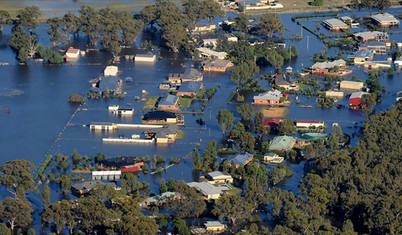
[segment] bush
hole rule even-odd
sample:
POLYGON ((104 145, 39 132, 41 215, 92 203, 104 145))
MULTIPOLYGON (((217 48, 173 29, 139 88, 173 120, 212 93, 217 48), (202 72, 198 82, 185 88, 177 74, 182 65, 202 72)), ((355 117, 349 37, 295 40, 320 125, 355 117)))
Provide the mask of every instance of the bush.
POLYGON ((324 0, 313 0, 313 2, 311 2, 311 5, 314 6, 323 6, 324 0))
POLYGON ((71 94, 69 98, 68 97, 68 102, 73 103, 80 104, 84 102, 84 98, 81 96, 77 94, 71 94))
POLYGON ((239 94, 238 94, 236 98, 236 101, 240 103, 240 102, 244 102, 244 96, 243 96, 239 94))

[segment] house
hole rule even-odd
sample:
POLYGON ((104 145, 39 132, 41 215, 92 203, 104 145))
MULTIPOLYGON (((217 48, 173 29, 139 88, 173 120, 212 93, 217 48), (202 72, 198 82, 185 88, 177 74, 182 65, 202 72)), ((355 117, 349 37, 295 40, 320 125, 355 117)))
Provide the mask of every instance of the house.
POLYGON ((346 29, 350 28, 348 27, 350 26, 338 19, 333 18, 331 18, 333 19, 328 19, 323 21, 322 24, 327 28, 331 30, 335 30, 346 29))
POLYGON ((273 118, 266 118, 268 119, 264 119, 263 123, 263 127, 268 127, 272 130, 276 130, 278 127, 281 121, 281 119, 273 118))
POLYGON ((135 62, 152 62, 152 63, 156 61, 156 56, 152 54, 136 54, 135 57, 135 62))
POLYGON ((134 112, 134 108, 128 109, 130 108, 118 108, 117 110, 113 111, 114 114, 118 116, 133 116, 134 112))
POLYGON ((110 105, 109 107, 108 105, 108 110, 109 112, 113 112, 117 110, 118 108, 119 110, 119 105, 110 105))
POLYGON ((212 50, 208 48, 202 47, 198 48, 197 49, 202 57, 212 58, 225 59, 227 55, 227 53, 225 52, 217 52, 212 50))
POLYGON ((92 122, 90 125, 90 130, 99 130, 106 131, 113 130, 117 129, 117 125, 113 124, 115 123, 103 122, 92 122))
POLYGON ((402 68, 402 58, 397 58, 394 62, 395 66, 399 67, 397 68, 402 68))
POLYGON ((400 24, 400 21, 398 20, 392 15, 388 13, 382 13, 384 14, 379 14, 371 16, 371 18, 373 22, 374 23, 381 27, 385 27, 396 26, 400 24))
POLYGON ((384 32, 375 31, 369 32, 371 31, 368 31, 364 32, 360 32, 356 33, 353 35, 356 40, 365 41, 373 40, 383 42, 387 42, 389 41, 389 37, 388 33, 384 32))
POLYGON ((199 46, 204 47, 210 48, 213 49, 216 47, 217 43, 217 39, 215 38, 213 39, 202 39, 201 44, 200 42, 199 46))
POLYGON ((264 155, 264 162, 269 163, 278 164, 282 162, 283 162, 284 158, 279 156, 278 154, 271 152, 270 152, 264 155))
POLYGON ((342 81, 340 84, 340 89, 342 90, 346 90, 350 91, 354 90, 358 91, 362 89, 363 87, 363 82, 346 81, 342 81))
POLYGON ((293 148, 294 145, 296 141, 293 137, 289 136, 276 136, 271 142, 269 146, 269 150, 284 151, 288 151, 293 148))
POLYGON ((238 6, 242 6, 247 10, 255 10, 272 9, 276 9, 283 8, 283 6, 281 3, 277 2, 270 1, 252 0, 248 0, 244 1, 236 1, 238 6))
POLYGON ((237 42, 238 40, 237 36, 234 36, 236 35, 226 33, 226 34, 222 35, 225 37, 226 37, 229 42, 237 42))
POLYGON ((355 55, 349 57, 354 59, 354 63, 357 64, 365 63, 367 61, 371 61, 373 59, 373 55, 375 55, 369 50, 360 50, 356 52, 355 55))
POLYGON ((325 94, 326 97, 332 97, 339 98, 343 98, 344 94, 344 92, 330 91, 326 91, 325 94))
POLYGON ((275 91, 270 91, 263 93, 253 97, 253 104, 274 105, 279 105, 280 103, 280 98, 283 96, 281 92, 277 90, 273 90, 275 91))
POLYGON ((157 128, 145 132, 145 138, 148 139, 156 139, 156 143, 165 143, 163 144, 169 143, 173 143, 175 142, 178 130, 179 130, 177 126, 176 126, 169 125, 162 128, 157 128))
POLYGON ((98 86, 99 86, 99 90, 103 92, 108 91, 117 91, 121 84, 122 84, 122 80, 118 77, 114 76, 108 76, 110 77, 105 77, 100 80, 98 86))
POLYGON ((164 193, 150 197, 147 198, 143 201, 139 203, 139 206, 143 207, 146 206, 154 205, 158 206, 162 205, 168 201, 169 200, 173 200, 177 199, 181 196, 179 193, 175 192, 164 192, 164 193))
POLYGON ((186 69, 184 73, 169 73, 168 77, 168 81, 172 82, 170 83, 179 84, 185 82, 193 81, 194 82, 199 82, 203 81, 203 74, 199 71, 198 70, 193 68, 188 68, 190 69, 186 69))
POLYGON ((156 111, 152 111, 147 113, 143 116, 143 121, 149 124, 169 124, 184 125, 184 119, 183 115, 179 115, 174 113, 160 110, 156 111))
POLYGON ((246 165, 254 159, 254 155, 249 153, 243 153, 245 154, 240 154, 228 156, 226 159, 226 161, 230 164, 232 164, 232 160, 236 165, 236 167, 237 167, 246 165))
POLYGON ((342 59, 339 59, 331 62, 325 61, 327 62, 318 62, 314 64, 311 66, 312 72, 313 73, 315 73, 325 75, 338 75, 338 73, 336 72, 332 72, 332 69, 336 67, 344 67, 346 66, 346 62, 342 59))
POLYGON ((121 176, 121 171, 113 171, 107 170, 109 171, 93 171, 91 172, 92 178, 92 180, 110 180, 114 181, 115 180, 119 180, 121 176))
POLYGON ((201 192, 206 199, 216 199, 220 198, 220 195, 225 192, 223 191, 222 191, 221 187, 217 187, 207 182, 190 182, 192 183, 187 183, 188 186, 192 188, 195 188, 196 190, 201 192))
POLYGON ((215 59, 203 61, 202 63, 203 71, 206 72, 206 71, 211 72, 226 72, 227 69, 234 66, 234 65, 231 61, 227 60, 224 60, 216 58, 215 59))
POLYGON ((231 175, 225 172, 219 171, 215 171, 207 174, 207 179, 211 181, 211 183, 228 183, 233 183, 233 179, 231 175))
POLYGON ((366 41, 364 42, 359 44, 358 50, 370 50, 372 53, 377 54, 385 54, 387 50, 387 44, 383 42, 375 41, 366 41))
POLYGON ((324 127, 325 125, 324 121, 320 121, 304 120, 297 120, 296 123, 296 128, 315 128, 324 127))
POLYGON ((105 78, 107 76, 117 76, 118 72, 118 67, 116 66, 107 66, 104 70, 104 74, 105 78))
POLYGON ((353 19, 351 17, 347 16, 343 16, 339 18, 341 19, 340 20, 347 24, 351 24, 353 21, 353 19))
POLYGON ((97 161, 97 164, 103 169, 115 170, 117 169, 121 171, 122 172, 130 172, 137 171, 141 170, 144 163, 141 161, 136 157, 127 157, 123 156, 123 157, 110 158, 97 161))
POLYGON ((205 227, 207 233, 214 233, 221 232, 225 230, 225 225, 221 223, 218 221, 208 221, 204 223, 205 227))
POLYGON ((178 88, 177 92, 177 96, 196 96, 203 87, 203 83, 201 82, 195 82, 191 81, 189 82, 183 82, 181 86, 178 88))
POLYGON ((161 100, 158 105, 158 108, 162 110, 176 110, 178 109, 177 105, 179 98, 179 97, 172 95, 169 94, 161 100))
POLYGON ((296 141, 299 146, 302 146, 310 144, 312 141, 321 140, 326 140, 328 138, 327 134, 319 133, 306 133, 296 139, 296 141))
POLYGON ((120 190, 120 188, 114 182, 106 183, 103 182, 98 180, 94 180, 92 181, 86 181, 75 183, 72 184, 71 189, 73 194, 77 196, 81 196, 86 194, 90 192, 95 186, 99 185, 108 184, 113 188, 116 190, 120 190))
POLYGON ((274 76, 274 82, 276 86, 281 87, 287 90, 298 90, 299 88, 300 87, 284 74, 277 74, 275 75, 274 76))
POLYGON ((212 23, 199 23, 195 25, 195 27, 192 32, 194 33, 205 32, 210 32, 216 30, 216 25, 212 23))
POLYGON ((356 92, 352 93, 350 97, 349 98, 349 108, 352 109, 357 109, 364 108, 364 104, 361 103, 362 96, 368 94, 367 92, 363 92, 359 91, 360 92, 356 92))
POLYGON ((74 59, 78 58, 80 54, 80 50, 78 49, 76 49, 72 47, 70 47, 66 52, 66 54, 65 54, 68 58, 73 59, 74 59))

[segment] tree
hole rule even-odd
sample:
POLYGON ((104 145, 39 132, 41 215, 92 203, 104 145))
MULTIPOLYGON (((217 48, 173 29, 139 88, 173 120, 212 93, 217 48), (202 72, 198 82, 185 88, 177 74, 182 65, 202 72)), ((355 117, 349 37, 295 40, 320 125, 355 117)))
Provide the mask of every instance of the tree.
POLYGON ((189 235, 192 233, 186 224, 186 223, 183 219, 179 218, 175 218, 172 222, 172 225, 175 229, 177 233, 177 234, 184 235, 189 235))
POLYGON ((56 230, 56 234, 60 234, 61 231, 64 227, 69 226, 70 232, 72 235, 72 231, 76 224, 75 220, 75 216, 72 210, 71 202, 67 200, 63 200, 55 203, 49 207, 45 209, 41 216, 41 220, 43 225, 46 226, 52 225, 54 226, 56 230))
POLYGON ((115 57, 121 50, 118 42, 121 40, 120 27, 119 21, 120 16, 119 12, 115 10, 111 10, 111 9, 107 7, 108 8, 104 8, 99 11, 100 29, 100 33, 101 43, 104 48, 110 51, 115 57))
POLYGON ((10 230, 5 223, 0 223, 0 234, 5 235, 12 235, 10 230))
POLYGON ((281 34, 281 36, 284 32, 284 27, 281 20, 280 16, 277 14, 270 13, 266 13, 264 14, 263 14, 259 20, 260 20, 260 24, 258 27, 257 31, 259 34, 263 34, 269 36, 267 37, 272 37, 273 33, 281 34))
POLYGON ((123 189, 129 194, 138 192, 139 188, 139 184, 137 180, 137 178, 134 174, 130 173, 126 173, 124 174, 123 174, 121 182, 121 188, 123 189))
POLYGON ((205 201, 203 197, 200 193, 196 192, 194 188, 189 188, 184 181, 181 180, 176 182, 174 191, 182 196, 172 201, 168 204, 168 208, 172 210, 172 211, 176 217, 186 217, 193 216, 197 217, 203 213, 206 209, 206 205, 205 201))
POLYGON ((46 209, 50 204, 50 189, 48 184, 46 184, 43 189, 41 197, 42 202, 46 209))
POLYGON ((287 178, 293 175, 293 171, 289 169, 282 163, 281 163, 276 167, 272 168, 269 172, 269 180, 270 184, 275 185, 287 178))
POLYGON ((116 219, 113 212, 111 210, 107 209, 105 205, 99 201, 92 197, 79 198, 75 209, 78 221, 80 221, 80 225, 88 234, 92 233, 94 227, 101 225, 104 226, 108 226, 112 221, 116 219))
POLYGON ((167 192, 167 188, 165 180, 163 178, 160 180, 159 189, 159 194, 161 194, 167 192))
POLYGON ((144 216, 135 217, 130 215, 124 215, 119 223, 118 222, 117 229, 120 234, 142 235, 143 234, 156 234, 158 230, 158 226, 156 223, 155 219, 144 216))
POLYGON ((61 19, 58 17, 53 17, 55 18, 51 18, 47 19, 48 29, 49 27, 48 33, 50 36, 50 40, 53 44, 53 48, 54 48, 60 43, 61 39, 60 31, 59 28, 61 24, 61 19))
POLYGON ((135 20, 132 14, 126 11, 124 11, 120 13, 119 24, 121 28, 122 32, 122 36, 121 43, 123 45, 130 45, 135 43, 138 36, 141 31, 142 28, 144 28, 144 24, 143 21, 137 20, 135 20))
POLYGON ((91 190, 89 194, 94 198, 102 203, 109 202, 114 198, 118 196, 118 194, 114 188, 109 184, 101 184, 97 183, 91 190))
POLYGON ((237 107, 236 110, 240 116, 241 116, 242 120, 246 121, 250 121, 252 117, 254 114, 254 109, 252 105, 248 104, 242 104, 242 105, 237 107))
POLYGON ((360 8, 360 4, 359 0, 351 0, 351 1, 350 5, 353 10, 353 15, 355 15, 355 11, 359 9, 360 8))
POLYGON ((66 175, 62 175, 60 178, 60 179, 59 183, 60 187, 64 193, 65 193, 71 189, 72 184, 71 179, 67 176, 66 175))
POLYGON ((32 6, 30 7, 26 7, 22 9, 17 11, 17 15, 18 23, 27 28, 31 31, 32 29, 36 29, 38 26, 38 19, 41 14, 40 9, 36 6, 32 6))
POLYGON ((220 126, 222 130, 222 134, 225 135, 225 132, 230 131, 232 128, 234 119, 233 114, 225 109, 221 109, 223 110, 220 110, 216 117, 220 126))
POLYGON ((93 8, 89 6, 81 6, 81 9, 79 10, 80 16, 80 28, 84 34, 88 36, 88 41, 92 46, 96 46, 99 37, 100 25, 100 18, 97 11, 93 8))
POLYGON ((84 102, 84 98, 78 94, 74 94, 76 93, 73 94, 72 93, 68 99, 68 102, 78 104, 80 104, 84 102))
POLYGON ((340 137, 338 138, 343 138, 343 134, 341 126, 338 124, 334 124, 332 127, 331 131, 331 135, 336 136, 340 137))
POLYGON ((197 147, 194 151, 192 158, 193 159, 192 161, 192 165, 195 169, 199 168, 200 158, 200 156, 198 148, 197 147))
POLYGON ((233 82, 237 85, 237 90, 239 89, 240 85, 244 85, 249 79, 256 75, 259 71, 259 67, 252 61, 244 62, 242 61, 235 67, 231 70, 230 79, 233 82))
POLYGON ((174 192, 175 186, 176 185, 176 181, 174 179, 170 178, 167 183, 167 190, 171 192, 174 192))
POLYGON ((312 6, 323 6, 324 2, 324 0, 313 0, 311 3, 312 6))
POLYGON ((291 135, 295 133, 296 132, 296 128, 292 119, 286 117, 284 118, 283 118, 278 127, 278 131, 280 135, 291 135))
POLYGON ((66 13, 60 22, 60 26, 61 32, 60 31, 61 37, 61 39, 64 41, 70 42, 71 38, 73 35, 78 33, 79 29, 79 20, 73 13, 69 12, 67 13, 66 13))
POLYGON ((156 5, 147 5, 140 11, 141 15, 141 18, 144 23, 144 26, 147 26, 148 24, 152 24, 151 25, 155 23, 158 17, 157 10, 155 6, 156 5))
POLYGON ((248 132, 244 132, 241 136, 240 134, 239 144, 239 148, 240 148, 245 151, 249 153, 253 153, 254 152, 255 140, 255 139, 252 133, 248 132))
POLYGON ((199 0, 183 0, 182 3, 184 14, 186 17, 187 25, 187 29, 188 29, 190 33, 194 28, 196 24, 203 16, 203 14, 201 6, 201 1, 199 0))
POLYGON ((215 206, 212 212, 221 219, 227 218, 228 219, 235 225, 239 220, 247 218, 247 217, 250 212, 247 207, 246 207, 244 202, 241 197, 233 194, 224 194, 215 202, 215 206))
POLYGON ((235 23, 235 27, 241 31, 242 32, 247 33, 248 31, 248 29, 249 21, 247 17, 244 13, 240 13, 235 19, 234 21, 235 23))
POLYGON ((208 172, 213 171, 217 169, 217 158, 216 141, 213 140, 208 143, 206 148, 201 157, 201 165, 200 170, 202 170, 204 172, 208 172))
POLYGON ((32 219, 31 212, 34 211, 30 208, 30 204, 28 201, 24 201, 16 198, 6 197, 4 201, 0 201, 0 221, 5 221, 10 225, 11 233, 13 233, 15 227, 25 227, 29 225, 32 221, 32 219))
POLYGON ((379 0, 375 1, 375 7, 378 8, 378 9, 381 13, 383 9, 386 9, 390 7, 391 5, 391 1, 389 0, 379 0))
POLYGON ((0 10, 0 29, 1 33, 3 31, 3 27, 12 23, 12 20, 10 14, 5 10, 0 10))
POLYGON ((264 130, 263 124, 264 120, 264 115, 262 110, 261 110, 257 112, 255 117, 254 118, 254 124, 253 128, 255 133, 259 134, 261 138, 261 134, 263 134, 264 130))
POLYGON ((225 13, 222 11, 221 7, 218 2, 211 0, 203 0, 201 4, 201 9, 202 15, 206 17, 209 21, 210 22, 212 22, 213 18, 220 16, 223 17, 225 13))
POLYGON ((372 8, 375 6, 376 0, 361 0, 361 2, 364 8, 366 8, 370 10, 370 16, 372 13, 372 8))
POLYGON ((19 160, 15 160, 9 161, 3 164, 0 168, 0 184, 6 187, 6 189, 10 192, 17 198, 25 198, 25 193, 33 188, 34 184, 33 177, 31 172, 35 167, 35 165, 23 159, 19 160))

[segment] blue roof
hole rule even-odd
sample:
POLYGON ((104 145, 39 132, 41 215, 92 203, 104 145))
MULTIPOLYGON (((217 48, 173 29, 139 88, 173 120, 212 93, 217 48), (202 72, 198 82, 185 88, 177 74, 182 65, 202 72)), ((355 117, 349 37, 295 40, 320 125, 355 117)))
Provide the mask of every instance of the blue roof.
POLYGON ((242 165, 246 164, 247 160, 252 157, 253 157, 253 154, 247 153, 243 154, 241 154, 229 156, 226 160, 228 163, 232 163, 230 162, 234 161, 234 163, 238 165, 242 165))
POLYGON ((178 101, 178 97, 173 95, 168 94, 167 97, 166 97, 163 99, 162 100, 159 104, 160 105, 176 105, 177 101, 178 101))
POLYGON ((365 58, 371 58, 373 57, 373 53, 369 50, 361 50, 356 52, 354 57, 365 58))
POLYGON ((120 80, 120 78, 115 76, 110 76, 108 77, 104 77, 99 83, 99 88, 101 91, 112 90, 116 90, 118 87, 120 80))
POLYGON ((178 91, 183 92, 193 92, 198 93, 200 91, 202 83, 200 82, 194 82, 191 81, 187 82, 183 82, 178 91))

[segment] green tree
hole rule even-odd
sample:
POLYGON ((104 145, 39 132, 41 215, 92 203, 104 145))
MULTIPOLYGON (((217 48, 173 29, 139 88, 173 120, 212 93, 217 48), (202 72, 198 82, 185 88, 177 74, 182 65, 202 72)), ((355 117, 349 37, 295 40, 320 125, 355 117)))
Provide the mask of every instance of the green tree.
POLYGON ((338 138, 343 138, 343 132, 341 126, 338 124, 334 124, 332 127, 331 131, 331 135, 336 136, 340 137, 338 138))
POLYGON ((193 155, 192 156, 192 165, 195 169, 199 168, 200 164, 199 166, 200 162, 200 156, 198 148, 197 147, 194 151, 193 155))
POLYGON ((351 0, 351 1, 350 5, 353 10, 353 15, 355 15, 355 11, 360 9, 360 4, 359 0, 351 0))
POLYGON ((291 135, 295 133, 296 132, 296 128, 292 119, 286 117, 284 118, 283 118, 278 127, 278 131, 280 135, 291 135))
POLYGON ((254 152, 255 140, 255 139, 252 133, 248 132, 244 132, 241 136, 240 134, 239 144, 239 148, 240 148, 245 151, 249 153, 253 153, 254 152))
POLYGON ((64 193, 68 192, 71 188, 72 184, 71 180, 68 176, 64 175, 63 174, 60 178, 59 183, 60 187, 64 193))
POLYGON ((186 217, 193 216, 197 217, 203 213, 206 209, 206 205, 205 201, 203 197, 200 193, 196 192, 194 188, 189 188, 184 181, 181 180, 176 182, 174 191, 180 193, 181 197, 172 201, 168 204, 168 208, 172 210, 172 211, 176 217, 186 217))
POLYGON ((213 18, 218 17, 223 17, 225 13, 222 11, 221 7, 218 2, 211 0, 202 0, 201 7, 201 11, 203 16, 207 18, 210 21, 208 22, 212 22, 213 18))
POLYGON ((69 12, 65 14, 60 23, 60 30, 61 38, 63 41, 70 42, 71 38, 73 35, 78 33, 79 29, 79 20, 73 13, 69 12))
POLYGON ((50 37, 50 40, 53 44, 53 48, 54 48, 60 43, 61 39, 60 28, 59 30, 61 23, 61 19, 58 17, 54 17, 52 18, 48 18, 47 21, 48 29, 49 27, 48 33, 50 37))
POLYGON ((10 14, 5 10, 0 10, 0 29, 1 33, 3 31, 3 27, 11 24, 12 22, 12 20, 10 14))
POLYGON ((134 217, 130 215, 126 215, 124 216, 123 216, 121 221, 118 223, 117 227, 120 234, 130 234, 134 235, 151 234, 156 234, 158 230, 158 226, 155 220, 155 219, 144 216, 134 217))
POLYGON ((248 104, 242 104, 242 105, 237 107, 236 110, 242 119, 242 120, 246 121, 250 121, 252 117, 254 114, 254 109, 252 105, 248 104))
POLYGON ((41 198, 42 202, 46 209, 50 204, 50 189, 48 184, 46 184, 43 189, 41 196, 41 198))
POLYGON ((281 34, 281 36, 284 32, 284 27, 281 20, 280 16, 278 14, 268 13, 264 13, 259 20, 260 21, 260 25, 258 27, 257 32, 261 34, 268 35, 266 36, 271 37, 274 33, 281 34))
POLYGON ((49 207, 48 206, 42 214, 41 217, 42 224, 45 226, 50 226, 50 225, 54 226, 55 230, 56 230, 56 234, 60 234, 61 231, 64 227, 69 226, 70 231, 70 235, 76 224, 75 220, 75 216, 72 210, 71 203, 71 202, 66 200, 62 200, 55 203, 49 207))
POLYGON ((233 114, 225 109, 221 109, 223 110, 220 110, 216 117, 220 126, 222 130, 222 135, 225 135, 225 132, 230 131, 232 128, 234 119, 233 114))
POLYGON ((25 198, 25 193, 30 190, 33 189, 34 185, 33 177, 31 173, 35 166, 35 165, 23 159, 19 160, 15 160, 9 161, 3 164, 0 168, 0 184, 4 186, 7 190, 15 196, 15 198, 25 198))
POLYGON ((165 180, 163 178, 160 180, 159 187, 159 194, 161 194, 167 192, 167 188, 165 180))
POLYGON ((201 170, 204 172, 208 172, 216 170, 217 166, 217 158, 216 141, 213 140, 208 143, 206 148, 201 157, 201 170))
POLYGON ((0 223, 0 234, 5 235, 12 235, 10 230, 5 223, 0 223))
POLYGON ((116 190, 109 184, 96 184, 91 190, 89 194, 94 198, 99 201, 105 203, 105 202, 109 202, 113 199, 118 196, 118 194, 116 190))
POLYGON ((126 11, 124 11, 120 13, 119 24, 121 28, 122 33, 121 44, 124 45, 131 45, 135 43, 138 36, 144 26, 144 25, 143 21, 137 20, 135 20, 132 14, 126 11))
POLYGON ((175 218, 172 222, 172 225, 175 229, 177 233, 177 234, 184 235, 189 235, 192 233, 186 224, 186 223, 183 219, 179 218, 175 218))
POLYGON ((175 186, 176 185, 176 181, 174 179, 170 178, 167 183, 167 190, 171 192, 174 192, 175 186))
POLYGON ((372 8, 375 7, 376 1, 377 0, 361 0, 361 3, 363 7, 369 9, 370 11, 370 16, 372 13, 372 8))
POLYGON ((203 16, 203 14, 201 6, 201 1, 199 0, 183 0, 182 3, 184 14, 186 17, 187 25, 187 29, 188 29, 190 33, 194 28, 196 24, 203 16))
MULTIPOLYGON (((139 184, 135 175, 131 173, 126 173, 122 175, 121 184, 121 188, 123 189, 129 194, 138 192, 139 188, 139 184)), ((145 163, 144 165, 146 165, 145 163)))
POLYGON ((84 34, 88 37, 88 41, 92 46, 96 46, 99 36, 100 26, 101 26, 100 22, 100 18, 98 13, 95 9, 90 6, 81 6, 80 10, 79 11, 80 15, 79 20, 80 18, 80 28, 84 34))
POLYGON ((236 195, 230 194, 224 194, 215 202, 215 206, 212 212, 221 219, 227 218, 228 219, 235 225, 239 220, 245 219, 247 218, 250 211, 249 211, 241 197, 236 195))
POLYGON ((30 7, 26 7, 22 9, 17 11, 17 17, 19 24, 29 29, 30 31, 37 28, 39 24, 38 23, 39 16, 41 15, 40 9, 36 6, 32 6, 30 7))
POLYGON ((158 17, 157 7, 156 9, 155 5, 147 5, 140 11, 141 15, 141 18, 144 23, 144 26, 151 24, 151 25, 155 23, 158 17))
POLYGON ((0 219, 1 221, 5 221, 9 224, 11 231, 11 233, 14 233, 14 228, 19 227, 23 228, 27 226, 32 222, 32 217, 30 213, 34 211, 30 208, 30 204, 28 201, 24 201, 16 198, 6 197, 4 201, 0 201, 0 219))
POLYGON ((262 110, 261 110, 257 112, 255 117, 254 118, 254 123, 253 128, 255 133, 259 134, 261 138, 261 134, 263 134, 264 130, 263 124, 264 120, 264 115, 262 110))
POLYGON ((237 85, 237 89, 239 89, 240 85, 244 85, 248 80, 254 76, 259 73, 259 67, 253 61, 250 61, 246 62, 241 62, 235 67, 231 70, 230 79, 233 82, 237 85))
POLYGON ((386 9, 390 7, 391 5, 391 1, 389 0, 378 0, 376 1, 375 2, 375 7, 379 9, 378 10, 381 12, 384 10, 382 9, 386 9))
POLYGON ((80 104, 84 102, 84 98, 78 94, 74 94, 76 93, 73 94, 72 93, 68 99, 68 102, 73 103, 80 104))
POLYGON ((235 23, 235 27, 241 31, 242 32, 247 33, 248 31, 248 29, 249 21, 247 17, 244 13, 240 13, 235 19, 234 21, 235 23))

